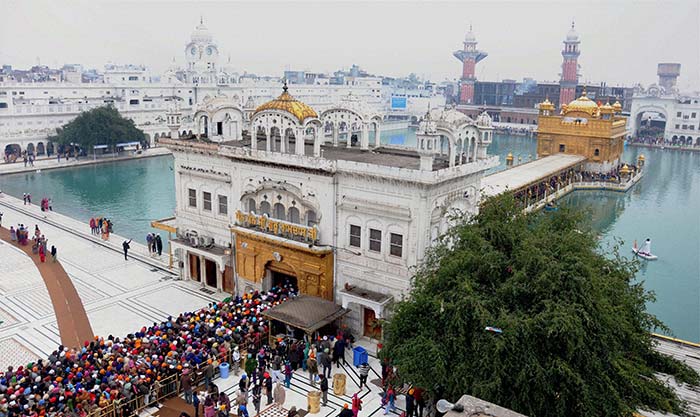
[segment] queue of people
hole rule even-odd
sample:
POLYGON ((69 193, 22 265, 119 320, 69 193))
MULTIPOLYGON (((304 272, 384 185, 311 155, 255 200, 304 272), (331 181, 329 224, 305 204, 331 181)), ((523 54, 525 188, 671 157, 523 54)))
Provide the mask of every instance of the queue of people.
POLYGON ((636 137, 631 137, 627 139, 629 143, 636 144, 642 144, 655 146, 660 147, 680 146, 691 147, 700 147, 700 138, 695 140, 693 143, 692 137, 686 139, 682 139, 675 137, 670 139, 666 139, 662 136, 638 136, 636 137))
POLYGON ((98 409, 112 405, 118 408, 115 415, 131 415, 132 399, 142 396, 144 405, 154 403, 165 388, 160 382, 169 377, 182 375, 185 369, 191 369, 186 374, 210 361, 213 367, 237 345, 254 346, 260 343, 268 325, 261 315, 262 311, 282 302, 294 293, 287 288, 276 287, 268 292, 248 292, 242 297, 211 304, 199 310, 185 313, 141 329, 124 337, 97 337, 78 348, 59 346, 48 358, 16 367, 10 367, 0 375, 0 413, 10 416, 85 416, 98 409))

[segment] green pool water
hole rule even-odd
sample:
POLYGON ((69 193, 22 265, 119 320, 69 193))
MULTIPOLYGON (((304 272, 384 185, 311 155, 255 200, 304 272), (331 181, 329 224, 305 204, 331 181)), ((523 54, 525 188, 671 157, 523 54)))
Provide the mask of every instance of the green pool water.
MULTIPOLYGON (((603 250, 617 239, 624 240, 623 253, 628 256, 634 238, 640 242, 649 236, 653 242, 653 252, 659 256, 659 261, 641 263, 638 279, 643 280, 646 288, 655 292, 657 299, 648 309, 662 319, 671 329, 674 337, 700 342, 700 154, 674 151, 627 148, 624 156, 627 161, 635 161, 639 152, 644 153, 648 162, 643 180, 627 193, 592 191, 579 191, 563 198, 561 203, 587 209, 594 228, 601 233, 601 246, 603 250)), ((144 242, 151 220, 171 216, 175 206, 174 181, 171 156, 165 156, 43 172, 0 176, 0 190, 18 197, 29 191, 36 202, 46 195, 53 199, 54 210, 86 222, 92 216, 102 215, 113 219, 116 233, 144 242)), ((488 153, 501 156, 501 165, 493 170, 503 169, 508 152, 525 162, 536 153, 536 139, 519 136, 495 135, 488 153)), ((382 133, 382 142, 415 144, 415 133, 411 130, 382 133)))
MULTIPOLYGON (((113 220, 114 226, 114 233, 131 238, 141 243, 145 243, 145 235, 155 229, 150 228, 150 221, 173 215, 175 206, 175 188, 171 156, 167 155, 126 161, 108 162, 103 164, 19 174, 4 175, 0 177, 0 190, 10 195, 21 198, 24 192, 31 193, 33 202, 37 203, 44 197, 51 197, 54 211, 88 223, 91 217, 102 216, 113 220)), ((167 233, 161 237, 167 238, 167 233)))

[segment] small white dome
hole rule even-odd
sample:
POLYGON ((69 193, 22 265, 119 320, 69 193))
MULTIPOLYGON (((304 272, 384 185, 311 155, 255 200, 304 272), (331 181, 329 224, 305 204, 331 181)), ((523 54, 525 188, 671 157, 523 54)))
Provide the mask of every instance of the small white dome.
POLYGON ((568 41, 570 41, 575 42, 579 40, 579 36, 576 30, 575 29, 574 23, 572 22, 571 28, 567 34, 566 39, 568 41))
POLYGON ((196 27, 191 36, 192 42, 212 42, 212 36, 207 27, 204 25, 202 20, 200 20, 200 24, 196 27))
POLYGON ((472 43, 476 42, 476 38, 472 30, 472 28, 470 24, 469 30, 465 36, 465 38, 464 42, 467 43, 472 43))
POLYGON ((478 116, 477 115, 476 121, 475 121, 478 126, 485 127, 491 127, 492 125, 492 119, 490 115, 485 111, 478 116))

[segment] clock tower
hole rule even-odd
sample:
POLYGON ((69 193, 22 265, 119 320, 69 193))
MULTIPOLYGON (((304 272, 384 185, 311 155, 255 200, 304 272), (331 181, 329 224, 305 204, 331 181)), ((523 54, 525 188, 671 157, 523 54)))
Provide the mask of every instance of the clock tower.
POLYGON ((203 19, 200 17, 200 23, 192 33, 190 42, 185 47, 185 59, 187 63, 187 82, 201 84, 212 84, 216 83, 217 64, 219 55, 219 51, 217 46, 213 40, 212 36, 208 29, 203 23, 203 19))

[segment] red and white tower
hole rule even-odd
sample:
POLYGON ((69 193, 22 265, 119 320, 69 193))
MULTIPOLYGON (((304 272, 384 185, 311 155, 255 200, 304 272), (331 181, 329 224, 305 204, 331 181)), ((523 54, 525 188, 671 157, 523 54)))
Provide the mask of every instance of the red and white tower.
POLYGON ((477 42, 470 25, 469 31, 465 37, 463 49, 454 52, 453 55, 463 63, 462 74, 460 81, 459 104, 472 104, 474 96, 475 70, 476 64, 486 57, 487 53, 476 49, 477 42))
POLYGON ((570 31, 567 34, 562 52, 563 59, 561 76, 560 81, 560 89, 559 106, 569 103, 575 99, 576 86, 578 85, 578 65, 577 60, 580 54, 579 45, 580 44, 579 37, 572 22, 570 31))

